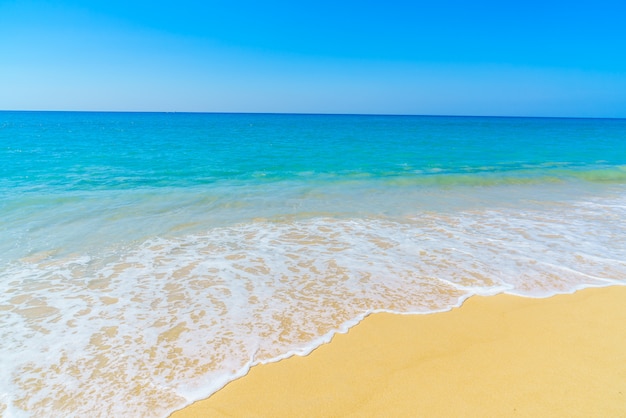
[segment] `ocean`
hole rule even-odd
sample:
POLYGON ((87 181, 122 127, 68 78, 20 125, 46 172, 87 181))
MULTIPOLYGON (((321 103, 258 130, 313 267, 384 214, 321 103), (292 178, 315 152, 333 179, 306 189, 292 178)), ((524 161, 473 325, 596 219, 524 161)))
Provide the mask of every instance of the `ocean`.
POLYGON ((449 310, 471 296, 507 293, 528 297, 544 297, 588 287, 626 284, 626 119, 589 119, 324 115, 46 112, 0 112, 0 414, 7 417, 42 416, 160 417, 211 394, 255 365, 306 353, 375 312, 425 314, 449 310))

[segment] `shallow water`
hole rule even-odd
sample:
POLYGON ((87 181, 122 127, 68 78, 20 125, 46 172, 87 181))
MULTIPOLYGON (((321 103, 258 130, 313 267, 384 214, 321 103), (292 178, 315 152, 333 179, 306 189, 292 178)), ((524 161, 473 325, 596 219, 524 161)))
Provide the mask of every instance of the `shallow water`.
POLYGON ((524 296, 543 297, 591 286, 624 284, 626 277, 626 120, 288 115, 70 113, 0 112, 0 368, 0 409, 5 416, 83 416, 97 411, 103 416, 162 416, 199 398, 207 396, 255 364, 307 352, 372 312, 429 313, 452 308, 471 295, 507 292, 524 296))

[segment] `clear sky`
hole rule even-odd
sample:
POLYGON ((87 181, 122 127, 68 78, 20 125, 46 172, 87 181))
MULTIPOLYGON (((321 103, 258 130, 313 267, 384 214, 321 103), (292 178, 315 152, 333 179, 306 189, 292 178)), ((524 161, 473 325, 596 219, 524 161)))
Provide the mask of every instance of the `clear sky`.
POLYGON ((87 110, 342 113, 553 116, 626 117, 626 0, 569 1, 531 0, 416 1, 322 0, 311 1, 183 0, 171 1, 0 0, 0 110, 87 110))

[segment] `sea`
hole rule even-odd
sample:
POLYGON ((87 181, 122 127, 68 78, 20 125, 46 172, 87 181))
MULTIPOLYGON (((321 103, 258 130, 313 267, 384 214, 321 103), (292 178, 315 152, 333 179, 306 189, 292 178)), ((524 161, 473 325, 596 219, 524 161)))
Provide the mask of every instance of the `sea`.
POLYGON ((584 288, 626 284, 626 119, 594 119, 348 115, 47 112, 4 112, 0 112, 0 415, 7 417, 161 417, 215 392, 257 364, 277 361, 293 355, 304 355, 373 313, 428 314, 456 308, 473 295, 511 294, 539 299, 584 288))

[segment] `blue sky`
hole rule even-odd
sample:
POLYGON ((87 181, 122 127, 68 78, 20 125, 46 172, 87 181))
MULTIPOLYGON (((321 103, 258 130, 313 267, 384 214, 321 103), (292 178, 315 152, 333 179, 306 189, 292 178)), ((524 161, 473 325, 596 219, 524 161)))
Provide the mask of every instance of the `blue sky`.
POLYGON ((0 109, 251 112, 356 113, 626 117, 626 1, 470 1, 407 2, 403 1, 202 1, 17 1, 0 0, 0 109))

